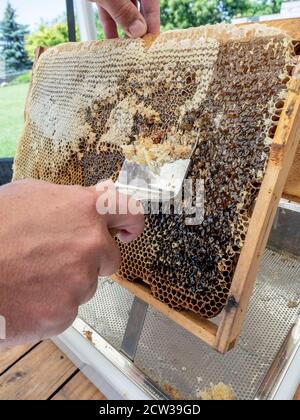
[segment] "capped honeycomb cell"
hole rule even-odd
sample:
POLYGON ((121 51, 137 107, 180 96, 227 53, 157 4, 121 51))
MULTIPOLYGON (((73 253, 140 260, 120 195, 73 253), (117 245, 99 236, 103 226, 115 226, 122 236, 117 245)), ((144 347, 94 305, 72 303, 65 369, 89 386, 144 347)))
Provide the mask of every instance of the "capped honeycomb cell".
POLYGON ((200 224, 191 225, 186 223, 187 213, 177 214, 173 202, 167 215, 161 211, 146 215, 145 232, 135 241, 126 245, 118 242, 122 256, 122 264, 118 273, 126 280, 147 283, 154 297, 177 310, 188 309, 208 318, 216 316, 225 305, 236 265, 245 240, 250 219, 266 168, 272 143, 283 106, 299 45, 279 30, 258 25, 250 25, 238 28, 228 25, 217 25, 164 33, 157 37, 143 40, 114 40, 62 45, 47 50, 39 59, 35 68, 25 127, 19 143, 14 169, 14 179, 35 178, 62 184, 75 184, 89 186, 108 178, 116 179, 125 156, 139 162, 158 165, 184 154, 198 140, 188 175, 194 188, 197 180, 202 179, 205 193, 204 218, 200 224))

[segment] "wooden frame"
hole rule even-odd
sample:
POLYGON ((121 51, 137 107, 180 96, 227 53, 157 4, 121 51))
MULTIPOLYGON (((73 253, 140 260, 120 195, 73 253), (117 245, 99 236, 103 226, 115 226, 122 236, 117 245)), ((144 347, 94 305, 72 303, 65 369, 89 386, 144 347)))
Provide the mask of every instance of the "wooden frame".
MULTIPOLYGON (((212 320, 205 319, 199 315, 187 310, 177 311, 168 307, 167 305, 153 297, 149 287, 145 284, 129 282, 116 274, 113 279, 138 297, 154 307, 168 317, 218 351, 224 353, 233 348, 240 333, 256 278, 257 271, 267 242, 274 218, 281 196, 300 202, 300 68, 295 68, 294 82, 289 91, 273 141, 268 165, 254 209, 242 251, 235 271, 226 305, 221 314, 221 320, 218 325, 212 320)), ((300 18, 268 22, 268 25, 276 26, 284 29, 296 39, 300 39, 300 18)))
MULTIPOLYGON (((290 171, 298 171, 297 181, 297 187, 300 187, 300 168, 296 150, 300 151, 300 79, 295 85, 295 90, 290 90, 275 135, 267 168, 251 219, 243 248, 236 267, 226 306, 223 310, 221 321, 219 325, 190 311, 177 311, 169 307, 152 296, 150 289, 146 284, 134 283, 123 279, 119 276, 115 275, 113 279, 141 299, 153 306, 161 312, 220 352, 225 353, 235 345, 236 340, 240 333, 256 278, 256 274, 269 236, 275 214, 290 171), (296 155, 296 167, 291 166, 296 155)), ((300 199, 299 191, 293 191, 293 196, 300 199)))
MULTIPOLYGON (((300 202, 300 64, 295 70, 294 80, 290 87, 275 135, 272 146, 268 165, 254 209, 244 244, 234 275, 226 305, 221 314, 221 320, 218 325, 212 320, 208 320, 190 311, 184 310, 178 312, 152 296, 150 289, 145 283, 130 282, 117 275, 111 277, 117 282, 138 297, 158 310, 178 324, 204 341, 210 346, 223 354, 233 348, 240 333, 256 278, 256 274, 266 245, 273 221, 281 196, 300 202)), ((275 26, 283 29, 296 40, 300 40, 300 19, 287 19, 263 23, 271 26, 275 26)), ((38 48, 35 59, 36 61, 44 49, 38 48)))

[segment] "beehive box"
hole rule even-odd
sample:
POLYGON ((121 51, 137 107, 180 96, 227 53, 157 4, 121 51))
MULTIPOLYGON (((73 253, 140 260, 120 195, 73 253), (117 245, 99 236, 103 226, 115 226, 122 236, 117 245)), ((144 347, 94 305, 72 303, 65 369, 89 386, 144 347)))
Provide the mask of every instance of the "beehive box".
MULTIPOLYGON (((196 225, 186 225, 186 214, 151 214, 146 217, 145 233, 132 244, 118 244, 122 254, 122 264, 115 280, 220 351, 225 352, 233 345, 239 333, 254 282, 259 260, 265 246, 274 214, 296 152, 299 126, 299 77, 297 67, 300 33, 298 20, 287 23, 277 22, 285 31, 271 26, 251 25, 238 28, 230 25, 218 25, 166 33, 156 37, 147 36, 144 40, 119 40, 62 45, 46 51, 36 63, 26 111, 26 122, 15 161, 14 180, 28 177, 66 184, 92 185, 105 178, 116 179, 125 155, 142 160, 168 160, 176 147, 183 148, 199 140, 188 175, 194 182, 201 177, 205 191, 205 211, 203 223, 196 225), (209 319, 223 311, 219 326, 209 319)), ((300 196, 298 171, 292 170, 292 180, 287 183, 289 196, 300 196)))

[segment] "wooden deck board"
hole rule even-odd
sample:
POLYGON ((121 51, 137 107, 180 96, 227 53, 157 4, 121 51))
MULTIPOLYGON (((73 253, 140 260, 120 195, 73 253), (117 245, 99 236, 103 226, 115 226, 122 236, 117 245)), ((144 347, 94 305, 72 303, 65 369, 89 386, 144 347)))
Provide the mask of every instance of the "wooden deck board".
POLYGON ((11 349, 0 351, 0 375, 8 368, 12 365, 25 354, 34 346, 32 345, 20 345, 11 349))
POLYGON ((106 400, 106 397, 79 371, 63 388, 59 390, 57 394, 51 399, 55 400, 106 400))
POLYGON ((300 400, 300 383, 294 397, 294 400, 300 400))
POLYGON ((0 378, 0 400, 46 400, 77 371, 76 366, 50 341, 45 341, 40 344, 31 351, 4 373, 0 378))
MULTIPOLYGON (((37 345, 28 345, 18 346, 12 349, 0 352, 0 400, 44 400, 48 399, 55 400, 106 400, 106 398, 82 373, 78 371, 75 365, 50 341, 46 341, 37 345)), ((300 400, 300 384, 294 398, 294 400, 300 400)))

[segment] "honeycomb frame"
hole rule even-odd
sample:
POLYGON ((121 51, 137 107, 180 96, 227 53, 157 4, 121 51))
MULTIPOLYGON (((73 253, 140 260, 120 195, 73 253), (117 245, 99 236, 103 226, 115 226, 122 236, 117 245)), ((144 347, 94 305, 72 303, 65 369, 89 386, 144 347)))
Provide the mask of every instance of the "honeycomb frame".
MULTIPOLYGON (((154 298, 145 284, 132 283, 119 276, 114 276, 115 280, 135 294, 158 309, 162 312, 221 352, 227 351, 234 343, 239 333, 254 282, 259 260, 256 254, 260 256, 264 247, 284 184, 298 143, 294 141, 296 121, 299 117, 298 107, 299 103, 299 85, 293 84, 294 91, 290 90, 281 114, 275 134, 268 165, 257 199, 241 254, 238 261, 228 295, 227 303, 223 312, 222 321, 218 328, 215 323, 186 310, 179 312, 154 298), (285 144, 284 148, 279 146, 285 144)), ((274 24, 279 25, 279 21, 274 24)))

